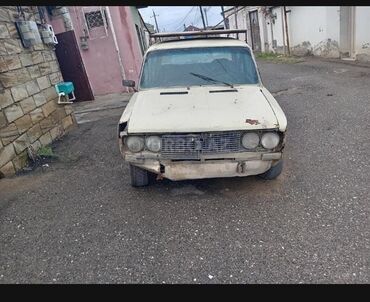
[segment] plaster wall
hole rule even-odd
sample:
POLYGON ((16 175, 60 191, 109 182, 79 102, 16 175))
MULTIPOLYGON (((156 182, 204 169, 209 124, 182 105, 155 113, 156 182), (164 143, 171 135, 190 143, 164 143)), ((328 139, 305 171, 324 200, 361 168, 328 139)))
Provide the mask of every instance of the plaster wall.
MULTIPOLYGON (((107 19, 108 26, 106 34, 103 28, 90 33, 90 37, 87 41, 89 46, 86 51, 79 46, 82 58, 90 83, 94 95, 105 95, 105 94, 126 92, 128 89, 122 86, 122 78, 136 80, 137 82, 139 74, 142 59, 142 55, 137 36, 135 27, 133 23, 131 7, 127 6, 110 6, 109 8, 115 33, 117 38, 117 42, 124 71, 124 76, 121 73, 118 56, 113 37, 112 29, 107 19)), ((86 27, 84 15, 84 7, 80 6, 69 6, 68 8, 70 13, 77 41, 80 42, 80 37, 85 36, 84 30, 86 27)), ((63 20, 58 16, 49 18, 56 34, 65 31, 63 20)), ((95 8, 90 6, 89 10, 95 8)))
POLYGON ((369 32, 370 26, 370 7, 356 7, 355 18, 355 51, 357 59, 363 61, 370 61, 370 30, 369 32))

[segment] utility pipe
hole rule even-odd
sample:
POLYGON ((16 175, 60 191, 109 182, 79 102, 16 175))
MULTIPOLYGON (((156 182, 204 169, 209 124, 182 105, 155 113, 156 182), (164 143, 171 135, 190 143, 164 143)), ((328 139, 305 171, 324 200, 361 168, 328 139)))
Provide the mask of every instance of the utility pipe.
POLYGON ((228 29, 229 26, 228 25, 225 19, 225 17, 224 6, 221 6, 222 14, 222 16, 224 24, 224 29, 228 29))
MULTIPOLYGON (((125 80, 126 78, 126 77, 120 52, 119 48, 115 31, 111 16, 110 11, 108 6, 105 7, 109 24, 110 28, 111 28, 112 34, 113 39, 119 63, 122 80, 125 80)), ((129 92, 129 88, 127 86, 126 88, 126 92, 129 92)))
POLYGON ((274 38, 273 31, 273 20, 274 19, 270 18, 270 22, 271 36, 271 48, 272 52, 274 52, 275 54, 276 50, 273 45, 274 38))
POLYGON ((351 42, 350 51, 350 56, 352 59, 356 59, 356 52, 355 41, 356 25, 356 21, 355 23, 356 17, 356 6, 352 6, 350 9, 350 21, 351 39, 350 44, 351 42))
MULTIPOLYGON (((238 20, 237 15, 238 9, 237 11, 237 6, 234 6, 234 10, 235 22, 235 28, 238 29, 238 20)), ((236 37, 237 35, 237 39, 239 39, 239 35, 237 32, 236 37)))
POLYGON ((290 56, 290 48, 289 37, 288 24, 287 13, 286 6, 283 6, 284 13, 285 25, 286 40, 287 46, 288 55, 290 56))
POLYGON ((286 55, 286 46, 285 37, 284 22, 284 15, 283 8, 282 6, 280 10, 281 14, 281 23, 282 27, 283 43, 284 55, 286 55))
POLYGON ((64 23, 65 29, 66 31, 70 31, 74 29, 73 26, 72 20, 68 9, 66 6, 62 6, 59 11, 62 17, 64 23))

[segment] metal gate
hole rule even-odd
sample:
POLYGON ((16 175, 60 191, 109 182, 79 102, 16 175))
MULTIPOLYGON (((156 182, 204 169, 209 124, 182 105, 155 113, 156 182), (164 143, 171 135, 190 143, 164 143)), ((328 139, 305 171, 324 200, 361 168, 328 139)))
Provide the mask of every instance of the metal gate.
POLYGON ((68 31, 56 35, 58 42, 56 46, 56 54, 64 80, 73 82, 75 89, 74 93, 77 101, 85 101, 94 100, 94 98, 88 78, 85 69, 74 32, 75 31, 68 31))

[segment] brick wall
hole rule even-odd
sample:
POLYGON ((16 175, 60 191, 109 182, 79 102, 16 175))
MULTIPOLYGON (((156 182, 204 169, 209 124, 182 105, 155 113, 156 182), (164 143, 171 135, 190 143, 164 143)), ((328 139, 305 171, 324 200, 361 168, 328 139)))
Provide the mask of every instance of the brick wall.
MULTIPOLYGON (((63 81, 58 62, 53 47, 43 44, 35 45, 28 48, 23 47, 14 23, 17 15, 17 10, 15 6, 2 6, 0 10, 0 141, 0 178, 5 176, 12 175, 26 165, 29 152, 36 151, 41 147, 49 144, 66 133, 76 122, 70 105, 58 105, 54 84, 63 81)), ((26 20, 38 20, 39 18, 36 7, 23 7, 26 20)))

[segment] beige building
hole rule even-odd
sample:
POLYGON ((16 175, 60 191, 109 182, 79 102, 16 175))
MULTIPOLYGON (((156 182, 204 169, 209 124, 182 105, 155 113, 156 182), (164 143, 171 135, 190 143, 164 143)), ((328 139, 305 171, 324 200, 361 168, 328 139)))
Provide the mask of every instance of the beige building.
MULTIPOLYGON (((252 47, 254 51, 285 53, 290 53, 296 55, 312 55, 333 58, 339 58, 349 60, 370 61, 370 18, 370 6, 285 6, 285 11, 283 6, 238 6, 234 7, 226 7, 225 15, 229 21, 230 29, 247 28, 247 41, 252 47)), ((245 40, 245 35, 240 35, 239 38, 245 40)))

